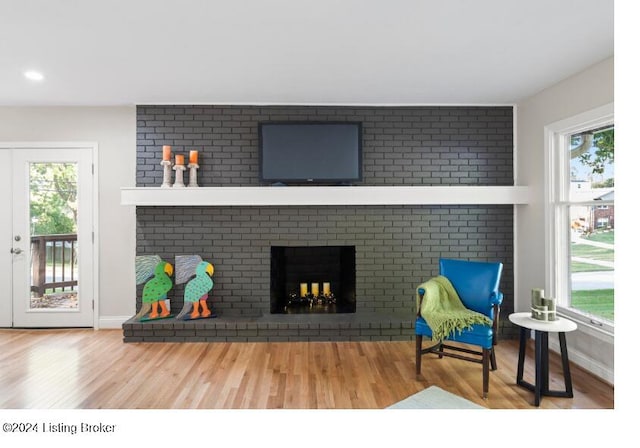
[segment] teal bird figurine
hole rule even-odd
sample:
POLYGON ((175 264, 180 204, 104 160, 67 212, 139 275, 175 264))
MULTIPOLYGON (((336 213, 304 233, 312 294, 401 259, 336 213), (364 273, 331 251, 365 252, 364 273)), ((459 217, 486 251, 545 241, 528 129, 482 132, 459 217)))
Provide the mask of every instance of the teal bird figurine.
POLYGON ((209 293, 213 288, 214 284, 212 277, 214 272, 214 268, 213 264, 203 260, 198 256, 184 256, 180 258, 176 257, 176 269, 180 271, 180 281, 183 282, 186 275, 190 274, 188 283, 186 284, 184 294, 184 304, 182 309, 175 319, 194 319, 210 317, 212 313, 207 304, 209 293), (197 262, 195 268, 192 266, 197 262), (195 277, 192 276, 195 270, 195 277))

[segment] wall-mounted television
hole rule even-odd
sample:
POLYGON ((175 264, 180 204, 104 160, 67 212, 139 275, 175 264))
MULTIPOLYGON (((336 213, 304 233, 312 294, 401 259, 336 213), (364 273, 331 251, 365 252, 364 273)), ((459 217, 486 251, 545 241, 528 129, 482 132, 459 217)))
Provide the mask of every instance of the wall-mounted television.
POLYGON ((335 184, 348 184, 362 180, 362 124, 354 122, 264 122, 259 124, 260 176, 263 182, 291 184, 312 183, 335 184))

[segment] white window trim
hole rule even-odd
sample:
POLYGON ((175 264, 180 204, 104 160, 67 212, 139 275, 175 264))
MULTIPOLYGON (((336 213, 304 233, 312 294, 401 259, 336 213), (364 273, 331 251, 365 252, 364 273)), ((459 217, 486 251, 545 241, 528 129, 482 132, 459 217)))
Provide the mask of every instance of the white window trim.
MULTIPOLYGON (((569 174, 568 163, 570 162, 568 157, 559 160, 556 156, 558 148, 567 148, 569 135, 611 124, 614 120, 614 104, 610 103, 600 107, 572 117, 549 124, 544 128, 545 136, 545 290, 549 297, 558 297, 561 291, 567 291, 568 276, 559 275, 555 260, 568 260, 570 256, 568 252, 569 230, 565 223, 567 207, 561 207, 569 202, 568 191, 558 187, 567 183, 569 174), (563 229, 562 233, 556 229, 563 229)), ((599 334, 605 338, 612 337, 614 333, 614 326, 607 322, 598 320, 563 306, 559 302, 558 307, 558 313, 577 322, 582 326, 591 330, 595 335, 599 334)))

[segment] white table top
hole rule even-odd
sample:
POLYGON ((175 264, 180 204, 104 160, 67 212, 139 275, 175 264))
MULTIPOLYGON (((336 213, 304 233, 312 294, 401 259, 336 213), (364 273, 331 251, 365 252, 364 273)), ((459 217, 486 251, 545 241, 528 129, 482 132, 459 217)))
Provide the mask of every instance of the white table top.
POLYGON ((531 317, 531 311, 527 312, 522 312, 510 314, 508 317, 511 322, 521 327, 527 328, 532 330, 550 332, 569 332, 577 329, 577 324, 574 322, 565 318, 558 316, 556 321, 540 321, 531 317))

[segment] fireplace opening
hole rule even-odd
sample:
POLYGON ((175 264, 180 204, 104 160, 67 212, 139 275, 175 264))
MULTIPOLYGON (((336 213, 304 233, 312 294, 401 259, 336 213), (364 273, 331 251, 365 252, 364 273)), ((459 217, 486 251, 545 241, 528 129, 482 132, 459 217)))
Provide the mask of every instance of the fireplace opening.
POLYGON ((270 296, 271 314, 325 313, 354 313, 356 309, 355 280, 355 246, 313 246, 309 247, 271 246, 271 283, 270 296))

